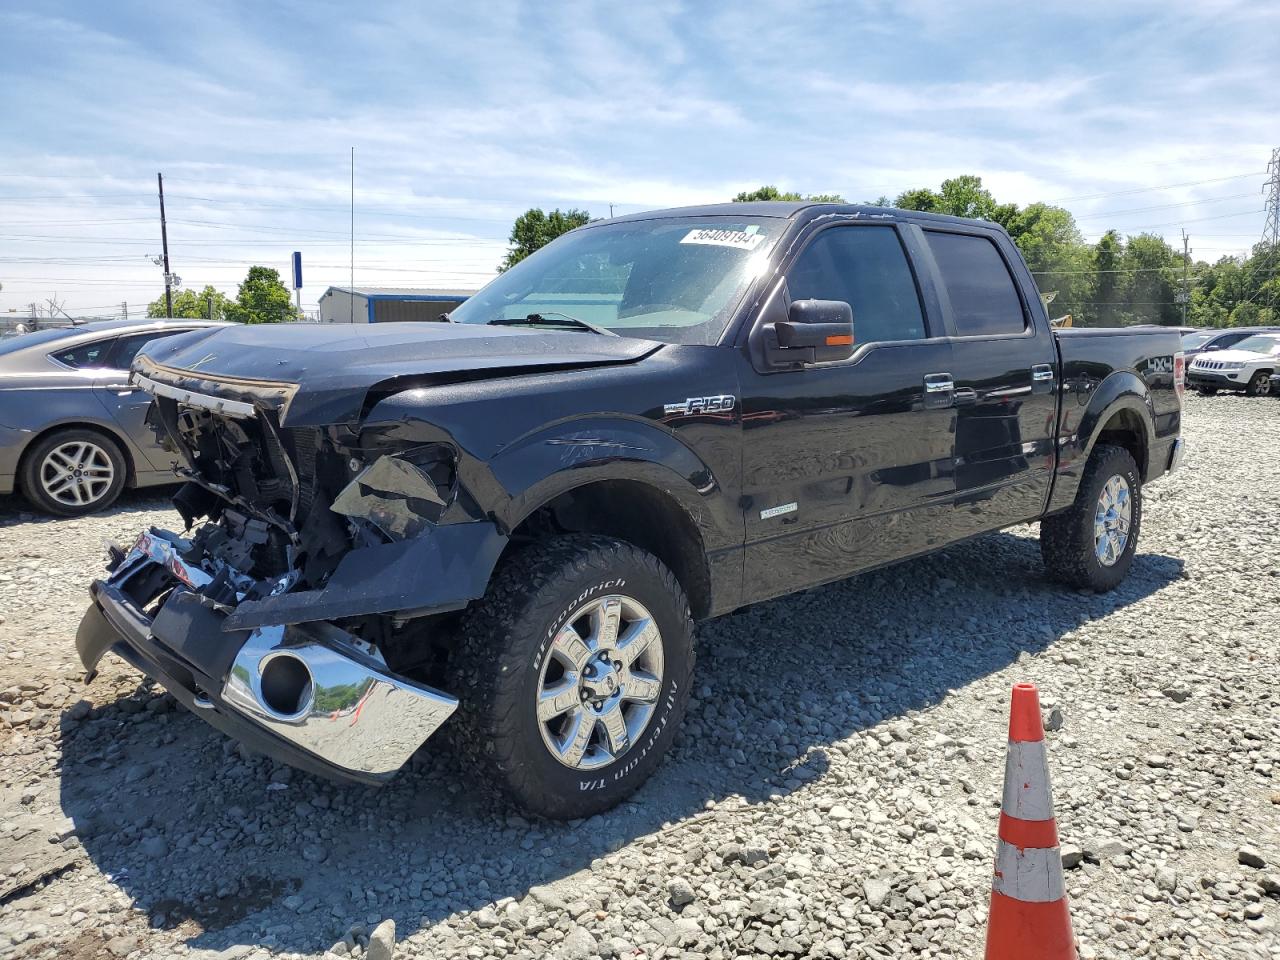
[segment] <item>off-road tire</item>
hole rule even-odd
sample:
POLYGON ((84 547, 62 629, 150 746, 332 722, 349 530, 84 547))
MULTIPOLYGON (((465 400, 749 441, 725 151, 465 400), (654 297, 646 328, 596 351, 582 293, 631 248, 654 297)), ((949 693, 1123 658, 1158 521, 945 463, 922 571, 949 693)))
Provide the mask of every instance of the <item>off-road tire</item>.
POLYGON ((1111 591, 1123 581, 1130 568, 1140 534, 1142 513, 1142 497, 1138 467, 1129 451, 1119 446, 1099 444, 1095 448, 1085 468, 1075 502, 1065 511, 1044 519, 1040 525, 1040 548, 1047 573, 1054 579, 1070 585, 1100 592, 1111 591), (1105 485, 1116 475, 1122 476, 1128 484, 1131 498, 1131 517, 1129 534, 1124 548, 1114 565, 1106 566, 1100 562, 1095 551, 1094 528, 1095 510, 1105 485))
POLYGON ((80 428, 68 428, 54 431, 38 441, 24 454, 20 471, 20 488, 28 502, 41 511, 61 516, 80 516, 105 509, 117 500, 125 485, 128 467, 124 454, 116 441, 99 431, 80 428), (61 446, 78 442, 90 443, 104 452, 111 464, 112 474, 111 482, 102 494, 91 502, 80 505, 70 504, 57 500, 46 491, 40 477, 42 466, 50 452, 61 446))
POLYGON ((457 667, 459 707, 455 731, 456 743, 489 781, 530 813, 554 819, 582 818, 612 808, 644 783, 656 768, 677 733, 690 693, 694 662, 693 627, 686 594, 672 573, 654 556, 626 542, 596 535, 565 535, 537 542, 505 560, 494 576, 485 597, 469 610, 460 623, 457 667), (545 745, 535 711, 542 661, 550 640, 588 595, 623 593, 645 606, 661 632, 664 662, 661 691, 649 722, 630 749, 608 765, 584 772, 562 764, 545 745))
POLYGON ((1271 391, 1271 386, 1270 382, 1271 374, 1269 371, 1259 371, 1252 376, 1246 388, 1246 393, 1250 396, 1267 396, 1271 391))

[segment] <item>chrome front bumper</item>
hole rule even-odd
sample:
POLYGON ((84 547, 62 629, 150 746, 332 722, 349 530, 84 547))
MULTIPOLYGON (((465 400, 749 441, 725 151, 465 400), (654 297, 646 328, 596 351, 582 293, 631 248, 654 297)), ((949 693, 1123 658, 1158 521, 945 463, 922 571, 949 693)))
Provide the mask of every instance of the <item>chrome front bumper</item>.
POLYGON ((93 602, 77 634, 77 646, 91 681, 101 656, 109 649, 157 680, 198 715, 253 747, 299 767, 337 778, 377 783, 390 778, 457 708, 457 698, 390 672, 371 647, 327 621, 228 632, 225 628, 227 608, 202 592, 215 578, 182 558, 187 542, 167 532, 153 530, 140 536, 107 579, 92 584, 93 602), (169 585, 175 588, 152 618, 147 612, 153 598, 169 585))

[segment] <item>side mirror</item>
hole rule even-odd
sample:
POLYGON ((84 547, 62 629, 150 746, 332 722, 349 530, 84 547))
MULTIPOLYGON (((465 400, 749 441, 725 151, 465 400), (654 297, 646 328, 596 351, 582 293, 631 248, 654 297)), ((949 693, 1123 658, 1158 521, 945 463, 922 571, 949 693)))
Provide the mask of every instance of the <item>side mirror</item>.
POLYGON ((1220 350, 1223 348, 1219 345, 1215 344, 1211 344, 1204 348, 1204 352, 1211 352, 1220 350))
POLYGON ((764 328, 766 354, 770 363, 781 366, 790 366, 847 359, 854 351, 854 326, 852 308, 847 302, 811 299, 793 302, 790 307, 787 320, 769 324, 764 328))

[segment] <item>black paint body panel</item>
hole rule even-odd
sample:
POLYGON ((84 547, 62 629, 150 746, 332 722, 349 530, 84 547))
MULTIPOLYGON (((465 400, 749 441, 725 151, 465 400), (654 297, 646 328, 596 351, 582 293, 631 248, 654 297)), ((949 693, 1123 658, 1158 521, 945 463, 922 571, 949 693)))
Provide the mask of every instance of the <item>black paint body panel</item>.
MULTIPOLYGON (((443 441, 458 449, 458 478, 475 509, 442 518, 442 523, 487 521, 504 538, 553 497, 596 481, 629 481, 659 492, 687 515, 705 556, 710 596, 702 611, 709 615, 933 550, 981 532, 1033 520, 1071 504, 1096 437, 1118 412, 1141 442, 1147 481, 1163 474, 1180 427, 1181 404, 1172 379, 1179 338, 1174 329, 1052 331, 1033 280, 1008 234, 994 224, 895 210, 832 204, 750 204, 677 211, 676 216, 770 215, 790 222, 716 346, 673 345, 584 333, 418 324, 349 329, 248 329, 177 338, 152 351, 152 361, 171 367, 197 365, 196 378, 255 378, 299 384, 286 414, 285 425, 334 425, 386 450, 443 441), (820 230, 866 227, 896 230, 910 261, 929 338, 920 341, 859 344, 848 360, 784 370, 765 364, 758 331, 787 304, 786 269, 820 230), (974 233, 995 242, 1014 277, 1025 315, 1024 333, 993 337, 961 337, 922 229, 974 233), (728 411, 667 414, 664 408, 692 397, 735 397, 728 411), (950 374, 955 395, 927 394, 925 378, 950 374), (1036 366, 1051 369, 1050 379, 1032 379, 1036 366)), ((491 570, 458 579, 457 599, 465 602, 491 570)))

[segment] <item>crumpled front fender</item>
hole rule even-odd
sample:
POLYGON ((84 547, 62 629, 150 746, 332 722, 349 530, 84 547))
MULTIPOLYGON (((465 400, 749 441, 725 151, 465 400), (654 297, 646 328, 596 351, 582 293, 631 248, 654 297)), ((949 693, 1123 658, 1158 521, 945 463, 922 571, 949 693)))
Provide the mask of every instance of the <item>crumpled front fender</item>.
POLYGON ((229 631, 403 611, 440 612, 459 609, 483 595, 495 566, 508 539, 488 520, 437 526, 412 539, 356 549, 345 554, 324 587, 242 602, 224 622, 223 630, 229 631))

